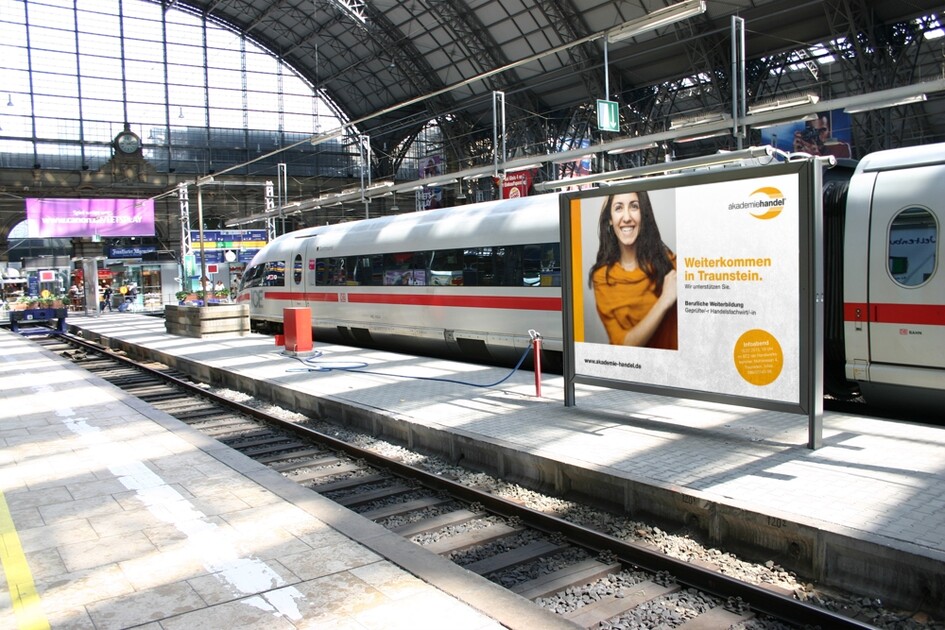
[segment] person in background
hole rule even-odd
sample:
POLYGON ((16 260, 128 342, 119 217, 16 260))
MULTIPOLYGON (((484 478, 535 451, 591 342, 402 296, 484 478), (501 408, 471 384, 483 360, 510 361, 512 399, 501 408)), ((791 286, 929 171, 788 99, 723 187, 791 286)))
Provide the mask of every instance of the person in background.
POLYGON ((104 312, 106 310, 113 311, 112 307, 111 300, 113 293, 111 285, 105 285, 102 291, 102 299, 100 303, 100 312, 104 312))
POLYGON ((77 284, 73 283, 70 287, 68 291, 68 295, 70 302, 70 304, 73 310, 79 310, 80 306, 80 290, 77 284))

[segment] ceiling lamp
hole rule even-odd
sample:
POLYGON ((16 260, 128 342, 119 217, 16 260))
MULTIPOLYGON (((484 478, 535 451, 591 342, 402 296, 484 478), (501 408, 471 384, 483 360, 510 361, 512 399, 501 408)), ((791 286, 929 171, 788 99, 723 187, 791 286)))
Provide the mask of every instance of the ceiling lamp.
POLYGON ((711 123, 719 122, 729 118, 728 114, 718 113, 712 113, 712 114, 675 119, 670 122, 670 130, 684 129, 711 123))
POLYGON ((730 135, 731 131, 729 130, 720 130, 718 131, 711 131, 691 136, 677 138, 674 141, 678 143, 684 143, 708 139, 730 135))
POLYGON ((893 107, 922 102, 927 101, 927 95, 924 93, 916 95, 895 99, 887 99, 870 102, 859 105, 845 107, 844 112, 850 114, 859 113, 872 110, 893 107))
POLYGON ((802 116, 796 115, 792 117, 786 117, 764 123, 752 125, 753 128, 758 130, 765 129, 782 125, 786 123, 799 122, 811 122, 817 120, 818 117, 815 113, 802 116))
POLYGON ((607 154, 614 155, 640 151, 657 148, 659 145, 655 142, 650 142, 642 145, 622 147, 612 149, 607 151, 607 154))
POLYGON ((606 33, 607 41, 612 43, 623 40, 702 14, 706 11, 706 4, 704 0, 687 0, 662 9, 656 10, 642 17, 627 22, 611 30, 606 33))
POLYGON ((787 95, 757 104, 748 108, 749 115, 807 105, 811 105, 816 104, 819 100, 819 96, 811 93, 801 93, 803 94, 787 95))
POLYGON ((521 171, 539 168, 543 166, 543 163, 539 162, 534 162, 536 163, 532 163, 514 166, 509 167, 505 169, 505 173, 519 172, 521 171))

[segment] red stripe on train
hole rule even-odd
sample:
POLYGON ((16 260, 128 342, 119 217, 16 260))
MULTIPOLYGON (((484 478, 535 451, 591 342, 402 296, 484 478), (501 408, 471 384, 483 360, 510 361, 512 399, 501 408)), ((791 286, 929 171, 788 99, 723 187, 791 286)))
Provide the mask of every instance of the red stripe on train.
POLYGON ((844 303, 844 320, 850 322, 863 322, 897 324, 932 325, 945 325, 945 305, 904 304, 886 303, 888 304, 844 303))
MULTIPOLYGON (((562 299, 558 297, 490 296, 403 294, 348 293, 345 298, 348 303, 423 306, 477 308, 554 311, 561 311, 562 299)), ((338 302, 338 294, 332 293, 266 292, 265 299, 285 301, 338 302)))

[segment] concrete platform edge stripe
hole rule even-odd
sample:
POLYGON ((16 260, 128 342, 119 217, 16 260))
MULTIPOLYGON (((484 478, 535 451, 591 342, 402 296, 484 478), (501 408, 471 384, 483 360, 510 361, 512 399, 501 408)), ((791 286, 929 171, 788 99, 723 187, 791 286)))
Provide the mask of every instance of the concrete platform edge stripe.
POLYGON ((49 629, 50 625, 42 609, 41 601, 36 590, 32 575, 3 492, 0 492, 0 559, 6 579, 18 630, 42 630, 49 629))

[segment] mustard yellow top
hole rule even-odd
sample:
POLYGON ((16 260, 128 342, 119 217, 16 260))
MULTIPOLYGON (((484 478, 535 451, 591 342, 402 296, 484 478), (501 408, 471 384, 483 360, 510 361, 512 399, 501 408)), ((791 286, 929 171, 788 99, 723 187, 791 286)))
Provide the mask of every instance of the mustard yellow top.
MULTIPOLYGON (((655 285, 640 268, 626 271, 618 262, 609 267, 609 277, 607 267, 598 268, 593 274, 592 281, 598 314, 606 330, 611 344, 618 345, 622 344, 627 332, 637 324, 650 310, 657 300, 655 285)), ((645 347, 668 349, 678 349, 677 322, 677 313, 675 304, 666 314, 645 347)), ((672 262, 675 268, 675 256, 672 262)))

